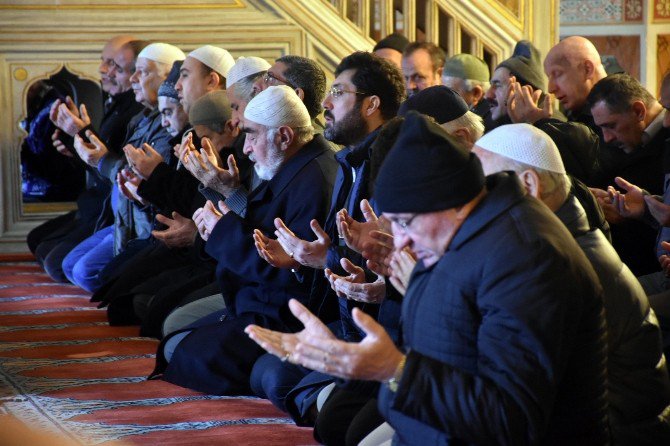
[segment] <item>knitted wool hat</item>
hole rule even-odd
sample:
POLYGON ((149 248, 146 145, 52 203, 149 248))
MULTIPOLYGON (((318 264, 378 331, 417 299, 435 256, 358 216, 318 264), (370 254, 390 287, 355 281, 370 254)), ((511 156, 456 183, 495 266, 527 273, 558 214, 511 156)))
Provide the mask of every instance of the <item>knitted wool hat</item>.
POLYGON ((462 53, 448 58, 445 62, 442 75, 462 79, 469 79, 487 83, 490 79, 490 73, 489 68, 485 61, 475 56, 466 53, 462 53))
POLYGON ((192 126, 199 125, 203 125, 207 126, 218 123, 223 124, 231 119, 231 108, 230 103, 224 90, 215 90, 204 95, 194 102, 189 111, 189 121, 192 126))
POLYGON ((545 170, 562 174, 566 173, 564 165, 556 144, 545 132, 531 125, 524 123, 500 126, 486 134, 474 144, 478 147, 516 161, 545 170))
POLYGON ((467 104, 458 93, 448 87, 440 85, 427 88, 411 96, 402 103, 398 112, 398 116, 405 116, 409 111, 414 110, 418 112, 429 116, 435 119, 440 125, 449 122, 462 116, 469 110, 467 104))
POLYGON ((412 110, 406 116, 395 143, 385 160, 376 179, 374 198, 382 212, 405 213, 425 213, 439 211, 457 207, 465 204, 477 196, 484 187, 485 179, 480 161, 477 156, 463 147, 440 126, 428 118, 412 110))
POLYGON ((171 98, 175 99, 179 99, 175 86, 179 78, 180 74, 180 69, 183 62, 178 60, 173 63, 171 70, 167 77, 160 86, 158 90, 158 96, 162 96, 171 98))
POLYGON ((206 45, 193 50, 187 55, 196 59, 222 76, 227 77, 229 70, 235 63, 234 59, 227 50, 210 45, 206 45))
POLYGON ((244 118, 270 128, 276 128, 282 126, 288 126, 292 128, 303 127, 311 125, 311 120, 308 112, 304 104, 293 89, 285 85, 279 86, 272 86, 258 94, 249 101, 244 113, 244 118))
POLYGON ((511 74, 515 76, 521 85, 529 85, 536 89, 546 91, 546 86, 545 77, 542 65, 542 59, 539 50, 528 41, 523 40, 518 42, 515 47, 512 57, 500 63, 496 68, 504 67, 510 70, 511 74))
POLYGON ((148 45, 138 54, 138 58, 142 57, 157 62, 167 64, 171 66, 177 60, 185 60, 185 55, 181 50, 175 46, 165 43, 153 43, 148 45))
POLYGON ((240 80, 249 76, 262 72, 267 71, 271 66, 266 60, 261 58, 251 56, 253 57, 239 57, 235 63, 230 69, 227 76, 227 86, 228 88, 240 80))
POLYGON ((373 52, 380 49, 389 48, 397 51, 401 53, 404 51, 405 47, 409 44, 409 40, 404 36, 397 33, 393 33, 382 39, 373 47, 373 52))

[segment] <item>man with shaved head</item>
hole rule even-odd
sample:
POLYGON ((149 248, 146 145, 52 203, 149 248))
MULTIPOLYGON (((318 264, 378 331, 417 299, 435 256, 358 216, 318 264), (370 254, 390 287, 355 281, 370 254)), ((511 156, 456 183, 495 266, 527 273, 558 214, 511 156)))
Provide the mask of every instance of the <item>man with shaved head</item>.
POLYGON ((564 39, 552 48, 547 55, 544 62, 544 70, 548 79, 548 91, 554 94, 568 113, 570 118, 584 123, 597 131, 588 110, 584 108, 588 94, 596 83, 607 76, 598 52, 594 45, 586 38, 579 36, 572 36, 564 39))
MULTIPOLYGON (((660 151, 653 155, 647 150, 638 150, 639 141, 632 146, 625 146, 612 136, 612 123, 594 119, 594 114, 603 107, 597 109, 587 99, 596 85, 607 76, 596 47, 584 37, 572 36, 561 41, 550 50, 544 62, 544 69, 548 79, 548 90, 555 95, 566 110, 570 120, 580 122, 590 127, 600 138, 598 150, 598 168, 588 182, 589 186, 596 187, 602 190, 615 183, 615 178, 623 177, 634 183, 642 183, 646 189, 655 194, 661 194, 663 189, 663 180, 661 170, 662 161, 660 151)), ((625 262, 637 276, 657 271, 652 249, 654 237, 653 231, 649 231, 642 223, 620 218, 612 212, 605 215, 611 226, 614 247, 625 262), (638 238, 645 233, 643 241, 638 238)), ((637 83, 636 93, 645 89, 637 82, 629 79, 628 86, 621 91, 633 92, 632 85, 637 83)), ((645 124, 648 124, 649 116, 645 116, 645 124)), ((629 104, 635 102, 634 98, 629 104)))

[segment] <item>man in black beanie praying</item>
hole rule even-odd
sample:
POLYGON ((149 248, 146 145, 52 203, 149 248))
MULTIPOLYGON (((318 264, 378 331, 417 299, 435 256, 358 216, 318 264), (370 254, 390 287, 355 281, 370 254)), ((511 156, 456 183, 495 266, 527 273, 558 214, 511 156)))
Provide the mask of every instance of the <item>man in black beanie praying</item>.
POLYGON ((378 206, 392 223, 395 249, 411 248, 419 257, 402 304, 402 347, 395 347, 382 327, 356 308, 352 318, 367 335, 359 342, 338 341, 319 320, 294 300, 289 306, 306 328, 298 334, 284 334, 249 325, 246 332, 266 350, 291 362, 337 376, 383 382, 379 395, 379 411, 395 431, 394 444, 604 444, 608 442, 605 362, 606 334, 602 303, 602 290, 594 271, 564 226, 539 202, 529 197, 514 173, 500 173, 485 178, 479 161, 429 118, 410 111, 378 175, 374 191, 378 206))

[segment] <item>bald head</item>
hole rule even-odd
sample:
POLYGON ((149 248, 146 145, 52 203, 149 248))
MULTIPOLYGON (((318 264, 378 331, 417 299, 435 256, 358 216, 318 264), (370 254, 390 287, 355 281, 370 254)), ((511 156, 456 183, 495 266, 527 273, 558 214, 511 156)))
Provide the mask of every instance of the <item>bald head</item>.
POLYGON ((101 62, 98 70, 101 77, 101 84, 103 91, 109 93, 114 86, 113 82, 109 79, 109 72, 114 63, 114 58, 121 50, 124 45, 136 39, 132 36, 128 35, 119 35, 111 38, 104 46, 101 53, 101 62))
POLYGON ((544 69, 548 79, 548 91, 554 94, 564 107, 574 113, 580 112, 586 104, 586 99, 593 85, 606 76, 605 70, 601 62, 600 55, 592 42, 582 36, 572 36, 564 39, 552 48, 547 55, 544 62, 544 69))

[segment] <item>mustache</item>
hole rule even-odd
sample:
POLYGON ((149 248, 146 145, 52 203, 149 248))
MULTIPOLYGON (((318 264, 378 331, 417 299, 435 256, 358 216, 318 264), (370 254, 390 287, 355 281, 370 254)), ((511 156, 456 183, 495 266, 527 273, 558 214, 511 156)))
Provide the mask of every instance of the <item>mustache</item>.
POLYGON ((330 110, 326 110, 324 113, 324 118, 329 118, 333 120, 334 120, 334 116, 333 116, 331 111, 330 110))

